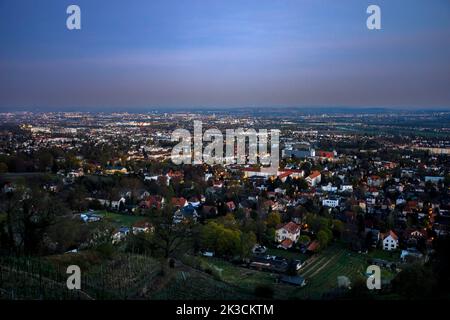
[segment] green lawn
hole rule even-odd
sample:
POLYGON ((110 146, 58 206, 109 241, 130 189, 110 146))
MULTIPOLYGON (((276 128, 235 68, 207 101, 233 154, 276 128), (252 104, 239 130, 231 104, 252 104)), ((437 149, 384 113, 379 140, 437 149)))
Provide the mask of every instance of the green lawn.
MULTIPOLYGON (((275 283, 279 274, 272 274, 268 272, 252 270, 234 265, 229 262, 215 258, 208 258, 202 257, 201 259, 211 267, 219 271, 222 281, 240 288, 245 292, 250 293, 254 292, 255 287, 259 285, 268 285, 274 288, 274 298, 279 299, 290 299, 294 298, 303 299, 321 299, 322 295, 336 288, 338 276, 347 276, 352 283, 359 278, 364 278, 368 262, 369 256, 352 252, 346 248, 344 244, 335 243, 306 261, 306 265, 298 273, 305 277, 307 282, 306 286, 301 288, 293 286, 275 283)), ((305 255, 280 249, 269 249, 268 254, 303 260, 305 255)), ((390 279, 394 276, 390 271, 382 269, 382 276, 390 279)))
POLYGON ((238 286, 247 290, 253 291, 254 287, 261 284, 274 284, 276 277, 268 272, 261 272, 237 266, 229 262, 220 259, 214 258, 209 258, 203 257, 202 260, 213 268, 217 270, 220 275, 222 280, 231 284, 238 286))
POLYGON ((238 289, 242 294, 253 295, 255 291, 255 288, 262 285, 272 287, 274 290, 274 299, 285 299, 289 298, 291 292, 295 287, 283 284, 276 283, 279 276, 278 274, 254 270, 238 266, 223 260, 215 258, 209 258, 201 257, 202 261, 219 272, 222 281, 238 289))
POLYGON ((265 254, 272 255, 273 255, 281 257, 288 259, 297 259, 302 261, 302 262, 306 261, 309 257, 310 256, 301 253, 298 249, 295 251, 291 251, 282 249, 274 248, 268 248, 267 253, 265 254))
MULTIPOLYGON (((307 285, 302 288, 297 288, 293 293, 293 297, 304 299, 306 298, 315 299, 320 299, 323 294, 337 288, 337 276, 347 276, 353 284, 359 278, 365 278, 366 269, 369 265, 367 261, 370 257, 366 255, 356 253, 349 250, 344 245, 335 243, 307 261, 307 265, 300 270, 300 275, 303 275, 307 281, 307 285)), ((389 270, 382 268, 382 278, 391 280, 396 275, 389 270)))
POLYGON ((108 221, 111 222, 117 226, 119 227, 122 226, 131 226, 137 222, 143 220, 145 220, 145 217, 140 216, 136 216, 125 214, 121 214, 112 212, 104 211, 98 211, 94 213, 101 215, 108 221))
POLYGON ((370 258, 380 259, 385 260, 391 262, 398 262, 400 258, 400 250, 387 251, 380 249, 374 249, 376 250, 369 251, 368 256, 370 258))

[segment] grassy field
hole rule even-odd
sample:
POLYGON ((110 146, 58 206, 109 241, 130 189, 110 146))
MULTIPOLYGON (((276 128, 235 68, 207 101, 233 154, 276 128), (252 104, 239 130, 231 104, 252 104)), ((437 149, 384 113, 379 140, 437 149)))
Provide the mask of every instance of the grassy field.
POLYGON ((119 227, 122 226, 131 226, 137 222, 143 220, 145 220, 145 218, 141 216, 136 216, 111 212, 105 211, 98 211, 94 213, 101 215, 102 216, 108 221, 114 224, 119 227))
POLYGON ((243 293, 249 295, 253 295, 257 286, 268 286, 274 288, 274 299, 285 299, 293 288, 293 287, 286 285, 277 283, 278 274, 254 270, 232 264, 230 262, 215 258, 208 258, 202 257, 203 262, 209 265, 213 269, 217 270, 222 281, 236 288, 243 293))
MULTIPOLYGON (((323 295, 337 288, 337 278, 340 276, 345 276, 349 278, 352 283, 359 278, 364 278, 370 256, 356 253, 348 250, 344 244, 335 243, 330 246, 321 252, 314 255, 306 260, 306 264, 298 273, 306 278, 307 284, 305 287, 298 287, 287 285, 277 283, 278 274, 272 274, 267 272, 252 270, 242 267, 234 265, 224 260, 213 258, 202 258, 202 260, 218 271, 223 281, 241 289, 247 293, 253 293, 255 288, 259 285, 266 285, 271 286, 274 290, 274 298, 279 299, 321 299, 323 295)), ((279 249, 271 249, 267 253, 288 258, 301 259, 307 256, 279 249)), ((391 280, 395 275, 388 270, 382 268, 382 278, 391 280)), ((374 253, 375 257, 383 253, 374 253)))
MULTIPOLYGON (((347 249, 341 244, 334 244, 322 252, 308 260, 308 264, 299 273, 305 277, 308 283, 305 287, 295 290, 294 297, 301 298, 320 299, 323 294, 337 288, 337 277, 342 276, 348 277, 353 284, 356 279, 366 277, 365 273, 368 266, 369 255, 365 255, 353 252, 347 249)), ((386 279, 391 280, 395 275, 388 270, 382 268, 382 279, 386 279)), ((375 251, 374 256, 384 256, 375 251)))
POLYGON ((294 251, 284 250, 285 249, 272 248, 268 248, 267 253, 269 255, 273 255, 281 257, 288 259, 295 259, 299 260, 303 262, 307 260, 309 256, 305 254, 302 254, 298 249, 294 251))
POLYGON ((224 281, 237 286, 249 292, 253 292, 254 287, 260 284, 272 284, 275 282, 275 278, 272 274, 265 272, 260 272, 237 266, 229 262, 220 259, 212 258, 202 258, 204 262, 208 264, 214 269, 218 271, 218 273, 222 279, 224 281))
POLYGON ((320 299, 322 295, 336 288, 338 276, 347 276, 352 282, 359 277, 363 277, 367 266, 366 257, 348 250, 339 245, 332 245, 319 254, 314 256, 309 260, 307 265, 299 273, 307 279, 307 285, 303 288, 298 289, 293 292, 293 297, 297 298, 320 299))
POLYGON ((391 262, 398 262, 400 257, 400 250, 387 251, 380 249, 376 249, 369 252, 368 255, 369 258, 381 259, 384 260, 391 262))

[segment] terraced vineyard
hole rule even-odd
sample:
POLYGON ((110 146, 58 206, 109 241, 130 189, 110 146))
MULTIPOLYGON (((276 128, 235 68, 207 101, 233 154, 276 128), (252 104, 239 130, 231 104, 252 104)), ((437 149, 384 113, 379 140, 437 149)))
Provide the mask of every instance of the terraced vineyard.
MULTIPOLYGON (((246 299, 254 297, 255 289, 259 286, 273 287, 274 299, 320 299, 337 288, 337 277, 347 276, 353 284, 356 279, 364 277, 370 255, 364 255, 351 252, 343 244, 334 244, 323 251, 309 258, 299 274, 306 278, 307 286, 301 287, 278 283, 279 274, 248 269, 217 258, 199 258, 206 267, 205 271, 200 271, 182 263, 174 269, 167 269, 162 276, 160 262, 148 256, 129 254, 118 254, 109 259, 100 259, 87 253, 54 256, 42 259, 30 258, 9 258, 0 260, 0 298, 7 299, 179 299, 246 299), (71 264, 79 264, 82 270, 82 291, 75 292, 67 290, 65 268, 71 264)), ((382 269, 383 279, 394 277, 388 270, 382 269)))
POLYGON ((86 267, 81 267, 82 271, 81 277, 82 291, 71 291, 66 288, 67 275, 65 271, 67 266, 73 264, 73 257, 66 255, 50 259, 22 258, 9 257, 0 261, 1 274, 0 279, 0 289, 1 297, 10 299, 122 299, 139 298, 143 287, 154 280, 161 270, 160 265, 156 260, 145 256, 137 255, 128 255, 122 254, 97 265, 86 267))
POLYGON ((139 298, 142 294, 142 290, 157 277, 161 270, 159 262, 151 258, 140 255, 124 255, 105 264, 103 264, 89 271, 82 281, 85 283, 87 291, 92 292, 96 298, 103 299, 113 298, 114 299, 132 299, 139 298))
POLYGON ((71 291, 66 288, 65 282, 59 282, 50 278, 11 267, 0 266, 0 299, 19 300, 33 300, 37 299, 56 300, 73 300, 71 299, 89 300, 93 299, 85 292, 80 290, 78 291, 71 291))
POLYGON ((151 295, 151 299, 192 300, 200 300, 204 299, 208 300, 223 299, 221 300, 242 299, 250 299, 251 295, 244 293, 241 289, 224 282, 216 280, 212 277, 204 273, 191 269, 192 270, 177 271, 165 286, 160 290, 151 295))

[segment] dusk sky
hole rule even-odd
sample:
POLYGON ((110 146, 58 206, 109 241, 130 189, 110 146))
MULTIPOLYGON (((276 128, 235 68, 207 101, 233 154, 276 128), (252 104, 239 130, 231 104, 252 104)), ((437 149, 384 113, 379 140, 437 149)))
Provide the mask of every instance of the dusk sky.
POLYGON ((412 107, 419 108, 450 107, 450 0, 374 0, 370 1, 354 0, 177 0, 42 0, 36 1, 14 0, 0 0, 0 110, 21 110, 37 108, 63 110, 78 108, 114 108, 118 109, 164 107, 326 106, 412 107), (66 27, 66 8, 71 4, 80 5, 82 29, 69 31, 66 27), (382 30, 367 30, 367 6, 374 3, 381 7, 382 30))

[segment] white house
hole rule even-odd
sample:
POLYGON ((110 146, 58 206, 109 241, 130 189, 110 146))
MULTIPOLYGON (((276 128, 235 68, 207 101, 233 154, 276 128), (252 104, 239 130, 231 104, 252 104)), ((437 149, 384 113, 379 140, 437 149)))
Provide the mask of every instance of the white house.
POLYGON ((117 200, 113 200, 101 199, 89 197, 85 199, 89 201, 98 201, 102 206, 106 206, 112 209, 118 210, 119 209, 121 204, 124 205, 125 205, 126 199, 123 197, 122 197, 117 200))
POLYGON ((390 231, 384 234, 382 244, 383 242, 383 250, 389 251, 397 249, 397 248, 399 244, 398 237, 391 229, 390 231))
POLYGON ((156 181, 157 183, 159 176, 157 175, 151 176, 147 175, 144 176, 144 181, 156 181))
POLYGON ((346 191, 351 191, 349 192, 353 191, 353 186, 351 185, 341 185, 341 191, 345 192, 346 191))
POLYGON ((380 187, 384 181, 385 180, 376 175, 373 175, 367 178, 367 182, 368 186, 376 187, 380 187))
POLYGON ((327 192, 336 192, 338 188, 334 186, 330 183, 328 185, 324 186, 321 187, 322 191, 327 192))
POLYGON ((112 243, 115 244, 121 241, 127 237, 127 236, 130 232, 130 228, 126 227, 121 227, 118 231, 113 234, 112 239, 112 243))
POLYGON ((405 204, 406 202, 406 200, 402 197, 400 197, 396 199, 396 205, 398 205, 405 204))
POLYGON ((328 207, 335 208, 339 206, 339 199, 334 199, 330 198, 332 199, 325 199, 322 201, 322 205, 328 207))
POLYGON ((318 185, 321 181, 321 173, 318 171, 313 171, 305 180, 307 181, 310 186, 314 187, 318 185))
POLYGON ((291 221, 291 222, 288 223, 283 225, 276 230, 275 236, 275 240, 279 243, 282 248, 287 249, 291 247, 298 239, 300 235, 300 226, 295 223, 291 221))

